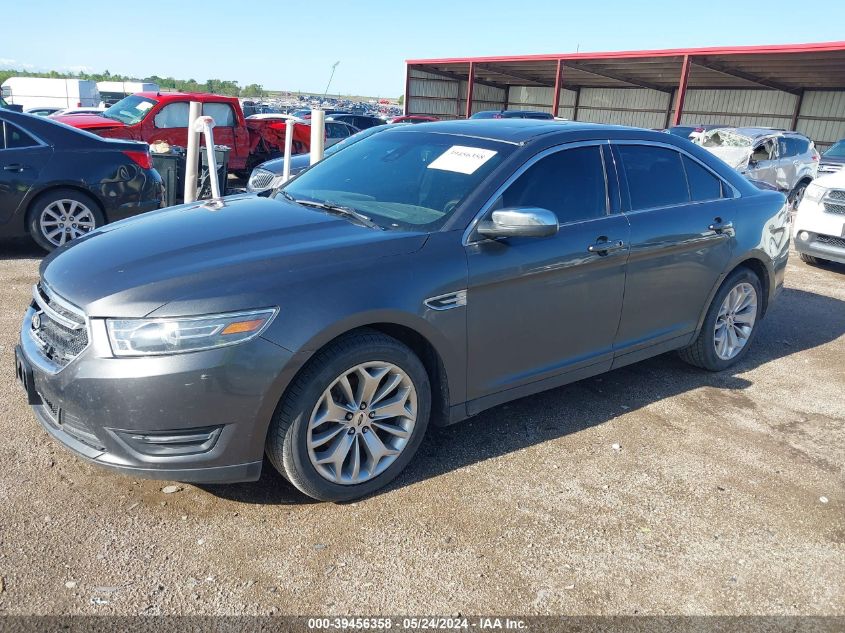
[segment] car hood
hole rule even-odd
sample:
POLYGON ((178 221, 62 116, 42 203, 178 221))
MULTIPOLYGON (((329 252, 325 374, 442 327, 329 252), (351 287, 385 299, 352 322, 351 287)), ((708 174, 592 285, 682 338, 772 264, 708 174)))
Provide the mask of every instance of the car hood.
MULTIPOLYGON (((291 168, 292 172, 297 173, 310 166, 310 155, 306 153, 291 156, 291 168)), ((282 176, 284 168, 284 158, 276 158, 263 163, 258 167, 282 176)))
POLYGON ((198 314, 260 307, 273 304, 275 293, 293 280, 301 281, 304 275, 320 275, 320 269, 339 270, 366 260, 413 252, 424 245, 427 234, 377 230, 353 223, 347 219, 284 201, 243 194, 214 203, 183 205, 148 213, 106 226, 54 252, 41 263, 41 278, 54 292, 83 309, 91 317, 141 317, 153 313, 198 314))
POLYGON ((74 115, 63 115, 51 117, 55 120, 79 129, 92 129, 121 128, 126 126, 122 122, 94 114, 78 114, 74 115))
POLYGON ((845 169, 832 173, 821 175, 812 181, 812 184, 820 186, 826 189, 845 189, 845 169))

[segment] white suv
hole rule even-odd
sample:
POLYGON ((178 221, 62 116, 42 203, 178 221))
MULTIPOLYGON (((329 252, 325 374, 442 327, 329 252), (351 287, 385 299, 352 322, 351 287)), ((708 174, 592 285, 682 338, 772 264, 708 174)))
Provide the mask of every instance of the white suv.
POLYGON ((808 185, 795 217, 794 230, 794 244, 802 260, 810 264, 817 264, 819 260, 827 260, 845 264, 845 169, 838 172, 821 176, 808 185))

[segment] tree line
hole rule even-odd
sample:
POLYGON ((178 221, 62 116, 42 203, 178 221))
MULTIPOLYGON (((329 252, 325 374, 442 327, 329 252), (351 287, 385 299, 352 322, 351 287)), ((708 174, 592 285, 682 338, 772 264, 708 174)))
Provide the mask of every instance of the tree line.
POLYGON ((55 71, 39 72, 20 70, 0 70, 0 85, 10 77, 20 76, 88 80, 97 82, 102 81, 140 81, 156 83, 163 89, 174 90, 184 92, 203 92, 229 96, 252 97, 264 97, 266 92, 261 84, 251 84, 241 87, 237 81, 214 79, 209 79, 204 82, 199 82, 193 79, 182 80, 171 77, 161 77, 154 75, 143 78, 131 77, 118 74, 112 74, 107 70, 101 73, 71 72, 61 72, 55 71))

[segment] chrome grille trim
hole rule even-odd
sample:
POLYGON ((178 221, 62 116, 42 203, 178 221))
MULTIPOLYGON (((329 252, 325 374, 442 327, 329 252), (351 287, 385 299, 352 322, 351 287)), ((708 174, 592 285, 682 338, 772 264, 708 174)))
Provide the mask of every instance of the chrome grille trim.
POLYGON ((65 367, 91 345, 91 333, 88 320, 84 313, 77 307, 58 296, 48 288, 43 281, 33 287, 33 301, 25 323, 29 338, 34 343, 45 370, 55 374, 65 367), (40 324, 38 318, 40 314, 40 324))
POLYGON ((248 188, 252 191, 262 191, 268 188, 275 178, 276 174, 267 170, 257 168, 252 173, 248 182, 248 188))
MULTIPOLYGON (((73 330, 78 330, 85 327, 84 316, 81 316, 82 320, 81 322, 71 319, 55 310, 43 299, 39 285, 35 284, 32 289, 33 299, 40 310, 46 314, 53 320, 67 328, 73 330)), ((57 304, 62 305, 62 303, 53 295, 47 295, 57 304)))

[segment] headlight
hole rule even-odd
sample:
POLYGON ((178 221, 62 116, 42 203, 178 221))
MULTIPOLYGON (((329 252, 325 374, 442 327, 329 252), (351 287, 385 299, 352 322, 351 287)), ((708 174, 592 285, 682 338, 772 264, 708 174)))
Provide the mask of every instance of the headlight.
POLYGON ((816 203, 820 201, 827 191, 825 187, 814 183, 810 183, 806 188, 804 194, 804 199, 811 201, 816 203))
POLYGON ((117 356, 139 356, 173 354, 216 348, 247 341, 257 336, 269 325, 278 310, 273 308, 252 311, 193 317, 150 319, 107 319, 107 329, 113 353, 117 356))

